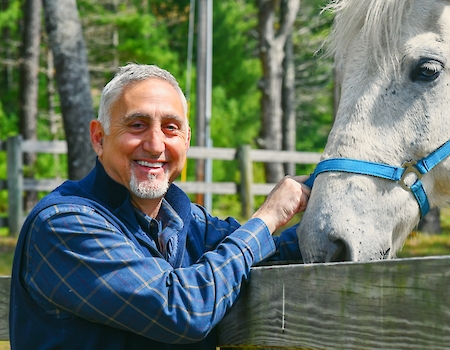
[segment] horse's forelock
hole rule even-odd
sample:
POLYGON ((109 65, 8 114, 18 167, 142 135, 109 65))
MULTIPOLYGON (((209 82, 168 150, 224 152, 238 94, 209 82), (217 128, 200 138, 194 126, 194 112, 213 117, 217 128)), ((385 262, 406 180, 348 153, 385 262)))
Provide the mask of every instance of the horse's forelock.
POLYGON ((328 38, 325 43, 326 54, 334 58, 337 65, 341 63, 353 39, 356 35, 360 35, 364 43, 368 59, 373 60, 372 64, 382 66, 391 63, 395 66, 399 59, 398 54, 401 35, 402 22, 409 7, 409 0, 332 0, 323 10, 334 12, 335 16, 332 30, 328 38))

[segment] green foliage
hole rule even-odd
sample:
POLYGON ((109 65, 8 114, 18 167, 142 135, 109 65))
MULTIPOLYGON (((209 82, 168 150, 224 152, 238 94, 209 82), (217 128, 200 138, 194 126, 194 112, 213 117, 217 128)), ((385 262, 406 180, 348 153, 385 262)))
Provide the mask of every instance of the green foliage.
POLYGON ((17 133, 18 117, 16 114, 7 114, 5 110, 4 112, 2 101, 0 99, 0 140, 6 140, 8 136, 12 136, 16 134, 17 133))
POLYGON ((12 31, 17 31, 20 20, 22 16, 21 7, 21 0, 10 0, 8 3, 8 7, 0 12, 0 29, 5 30, 3 29, 8 29, 12 31))
MULTIPOLYGON (((242 97, 250 94, 254 94, 257 89, 256 83, 260 79, 262 74, 259 59, 255 54, 257 47, 257 41, 252 34, 257 24, 256 9, 251 2, 239 1, 222 1, 220 2, 215 2, 213 20, 214 31, 213 32, 213 51, 214 55, 213 60, 213 84, 216 86, 223 86, 226 90, 229 98, 236 98, 242 100, 242 97)), ((258 108, 252 114, 258 113, 258 108)))
POLYGON ((153 64, 157 64, 163 68, 171 70, 175 75, 180 72, 174 68, 178 62, 177 57, 177 53, 170 50, 168 34, 167 29, 162 21, 158 21, 152 13, 143 13, 140 11, 128 11, 124 8, 120 8, 119 12, 127 15, 119 16, 115 22, 119 31, 119 46, 118 44, 119 60, 122 62, 132 62, 153 64))
POLYGON ((68 178, 67 161, 67 154, 60 155, 44 154, 39 154, 36 164, 35 163, 36 178, 59 178, 64 179, 68 178))
MULTIPOLYGON (((7 4, 7 8, 0 10, 0 29, 1 37, 3 41, 0 47, 0 57, 5 59, 5 65, 0 65, 0 71, 2 74, 0 80, 0 101, 3 107, 0 107, 7 115, 12 114, 17 114, 17 85, 18 77, 17 72, 10 67, 19 59, 19 44, 21 40, 20 26, 19 25, 22 19, 21 2, 20 0, 10 0, 7 4)), ((0 124, 0 133, 2 128, 2 124, 0 124)))
MULTIPOLYGON (((78 0, 77 3, 84 31, 91 74, 91 82, 94 105, 97 109, 101 89, 114 73, 117 66, 132 62, 156 64, 172 72, 179 81, 182 88, 186 88, 189 15, 190 0, 129 0, 118 2, 106 0, 78 0)), ((240 0, 214 1, 213 12, 213 61, 211 135, 214 146, 235 148, 243 144, 254 145, 261 126, 260 115, 260 94, 258 82, 262 75, 261 66, 258 54, 257 11, 255 2, 240 0)), ((297 71, 297 150, 322 151, 332 122, 332 63, 313 57, 328 31, 330 20, 326 15, 317 17, 325 1, 313 0, 303 0, 293 36, 297 71)), ((0 139, 18 132, 18 66, 0 65, 3 73, 9 73, 8 82, 5 74, 0 75, 0 84, 8 89, 0 94, 0 139)), ((9 56, 5 55, 6 49, 0 52, 0 57, 18 61, 20 42, 20 22, 22 18, 20 0, 10 0, 8 9, 0 13, 0 28, 8 28, 8 48, 9 56)), ((46 67, 46 38, 43 34, 39 91, 38 139, 65 138, 61 125, 56 135, 50 132, 48 113, 47 79, 43 72, 46 67)), ((37 177, 66 176, 65 156, 39 155, 34 171, 37 177)), ((213 181, 239 181, 238 162, 230 161, 213 161, 213 181)), ((214 207, 236 216, 240 211, 238 196, 214 196, 214 207)), ((190 94, 190 124, 192 128, 192 146, 196 141, 195 103, 197 99, 194 82, 190 94)), ((254 164, 254 179, 258 182, 264 181, 264 172, 262 164, 254 164)), ((196 77, 196 40, 194 40, 192 67, 192 83, 196 77)), ((195 179, 195 163, 189 160, 187 171, 189 180, 195 179)), ((0 176, 7 172, 0 152, 0 176)), ((298 173, 308 172, 307 168, 298 167, 298 173)), ((60 113, 56 94, 56 113, 60 113)), ((0 207, 4 200, 0 191, 0 207)), ((263 199, 258 197, 256 201, 258 205, 263 199)))

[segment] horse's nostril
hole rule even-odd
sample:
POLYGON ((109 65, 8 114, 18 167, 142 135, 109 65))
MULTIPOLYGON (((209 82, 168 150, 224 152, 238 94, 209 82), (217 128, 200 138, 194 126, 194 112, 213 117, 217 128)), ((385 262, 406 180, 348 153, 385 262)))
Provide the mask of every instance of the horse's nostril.
POLYGON ((336 240, 331 243, 331 246, 327 254, 325 261, 328 262, 339 262, 348 260, 347 255, 347 247, 345 243, 341 240, 336 240))

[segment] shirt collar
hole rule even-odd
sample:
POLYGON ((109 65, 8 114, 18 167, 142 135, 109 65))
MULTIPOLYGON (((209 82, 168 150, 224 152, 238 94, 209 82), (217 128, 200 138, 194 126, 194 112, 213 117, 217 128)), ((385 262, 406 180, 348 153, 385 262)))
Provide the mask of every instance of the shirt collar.
MULTIPOLYGON (((163 241, 164 246, 170 245, 170 263, 175 267, 181 266, 187 238, 192 216, 190 199, 180 188, 172 183, 164 197, 158 216, 161 219, 163 227, 163 241)), ((113 180, 106 172, 103 166, 97 158, 96 162, 96 166, 80 183, 86 191, 103 205, 108 208, 131 226, 139 224, 131 218, 135 209, 131 202, 129 193, 127 188, 113 180)))
POLYGON ((114 210, 123 205, 125 201, 129 200, 129 193, 127 188, 113 180, 106 172, 103 166, 97 158, 95 167, 84 179, 80 180, 80 183, 83 188, 104 205, 112 210, 114 210))

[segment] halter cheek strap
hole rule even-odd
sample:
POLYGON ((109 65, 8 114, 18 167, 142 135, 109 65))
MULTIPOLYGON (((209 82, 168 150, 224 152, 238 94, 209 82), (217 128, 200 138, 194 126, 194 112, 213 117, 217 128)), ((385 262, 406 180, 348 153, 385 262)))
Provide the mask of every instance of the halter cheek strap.
POLYGON ((305 184, 312 188, 316 177, 323 172, 343 172, 377 177, 397 182, 401 187, 407 191, 411 191, 418 203, 420 211, 422 217, 426 215, 430 209, 429 201, 422 183, 421 178, 438 164, 450 155, 450 139, 427 157, 419 161, 411 160, 406 162, 400 167, 377 163, 353 159, 339 158, 333 158, 324 160, 320 162, 305 184), (415 182, 410 186, 405 183, 405 180, 409 174, 413 174, 416 178, 415 182))

